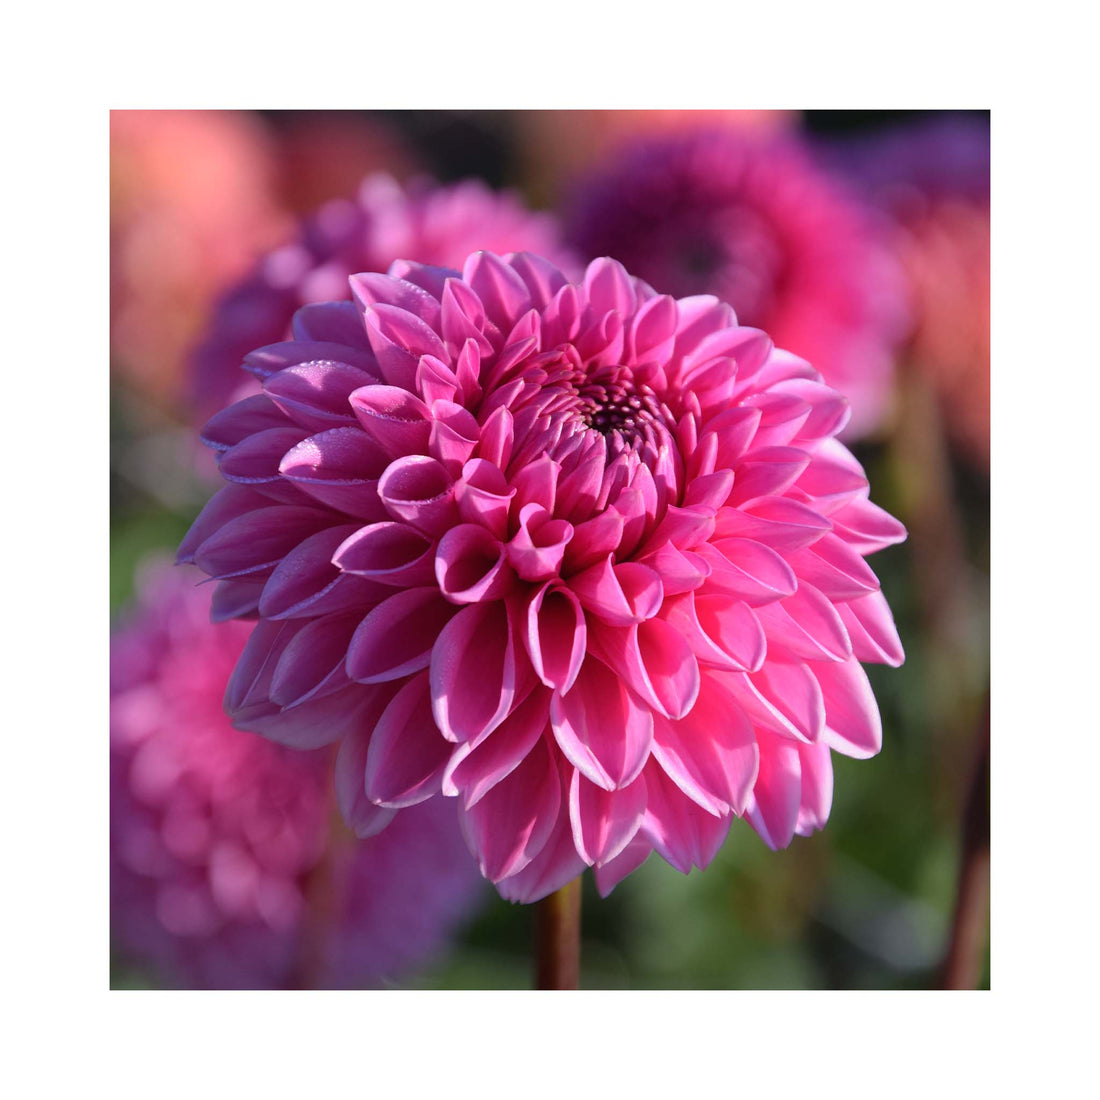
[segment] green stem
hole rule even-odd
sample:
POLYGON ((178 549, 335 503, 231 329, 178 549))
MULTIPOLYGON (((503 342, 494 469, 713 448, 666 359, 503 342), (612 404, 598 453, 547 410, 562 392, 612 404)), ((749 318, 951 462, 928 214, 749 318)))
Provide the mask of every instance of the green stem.
POLYGON ((537 962, 536 985, 538 989, 579 989, 581 912, 581 879, 579 877, 538 903, 536 918, 537 928, 537 962))

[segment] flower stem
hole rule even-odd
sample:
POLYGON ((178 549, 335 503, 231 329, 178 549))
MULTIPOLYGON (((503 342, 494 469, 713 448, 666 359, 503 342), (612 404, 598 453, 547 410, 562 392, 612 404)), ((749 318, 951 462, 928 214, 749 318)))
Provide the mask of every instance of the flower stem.
POLYGON ((581 908, 581 879, 578 877, 538 903, 536 918, 537 926, 537 959, 536 988, 541 989, 579 989, 581 908))

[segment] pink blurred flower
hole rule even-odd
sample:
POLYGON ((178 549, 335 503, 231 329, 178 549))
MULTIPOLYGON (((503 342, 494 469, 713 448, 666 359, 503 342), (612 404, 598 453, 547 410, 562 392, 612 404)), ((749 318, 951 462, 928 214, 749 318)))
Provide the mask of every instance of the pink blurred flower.
POLYGON ((398 261, 388 273, 353 276, 354 303, 307 306, 295 316, 294 339, 258 350, 244 360, 265 390, 216 415, 203 431, 229 484, 207 504, 179 551, 216 579, 215 615, 259 618, 227 690, 226 705, 236 724, 306 749, 340 740, 336 783, 345 817, 362 836, 374 833, 398 810, 442 794, 459 798, 462 828, 484 874, 511 900, 536 901, 592 864, 605 892, 654 849, 680 871, 709 863, 738 815, 775 848, 826 823, 832 797, 831 751, 867 758, 881 747, 880 717, 860 660, 900 664, 903 655, 889 609, 864 556, 904 538, 904 528, 870 501, 863 470, 837 438, 849 406, 807 362, 775 349, 765 332, 737 325, 732 310, 714 297, 661 297, 612 259, 595 260, 577 285, 539 257, 478 252, 457 272, 398 261))
POLYGON ((773 140, 708 128, 634 144, 577 187, 566 220, 567 237, 586 256, 613 255, 661 291, 680 296, 711 292, 733 306, 740 322, 764 328, 782 346, 812 361, 827 381, 852 400, 852 419, 846 434, 854 437, 877 429, 889 414, 894 350, 904 334, 903 291, 900 275, 865 209, 829 175, 815 165, 793 138, 773 140))
POLYGON ((373 175, 364 180, 355 200, 333 200, 304 224, 299 239, 266 256, 248 277, 224 296, 193 359, 195 395, 198 410, 205 416, 225 404, 239 384, 241 359, 256 347, 285 338, 295 311, 304 304, 349 298, 348 277, 357 271, 384 271, 399 256, 430 264, 457 265, 472 251, 482 247, 500 251, 532 250, 568 266, 572 261, 560 243, 556 221, 550 214, 531 212, 514 194, 494 192, 477 179, 440 187, 421 177, 404 189, 387 175, 373 175))
POLYGON ((271 988, 302 982, 326 987, 373 984, 425 960, 471 910, 479 879, 456 827, 453 808, 433 803, 404 816, 385 835, 359 845, 333 819, 329 752, 298 753, 231 727, 221 707, 225 684, 250 631, 247 623, 210 624, 210 589, 196 585, 201 576, 163 564, 145 569, 136 610, 113 637, 111 659, 111 879, 113 940, 134 960, 155 967, 169 984, 210 988, 271 988))
POLYGON ((245 272, 257 255, 277 241, 287 227, 277 199, 272 147, 262 127, 246 114, 226 111, 153 111, 112 111, 111 116, 111 334, 113 365, 132 386, 170 411, 184 394, 186 353, 214 296, 245 272))

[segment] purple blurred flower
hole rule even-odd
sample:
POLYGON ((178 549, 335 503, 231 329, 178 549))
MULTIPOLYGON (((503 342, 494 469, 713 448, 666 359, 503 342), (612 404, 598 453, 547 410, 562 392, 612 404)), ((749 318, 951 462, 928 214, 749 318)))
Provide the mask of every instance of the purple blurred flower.
POLYGON ((205 988, 342 987, 379 984, 426 960, 470 913, 478 896, 479 876, 459 833, 453 805, 437 801, 406 812, 381 835, 357 842, 338 821, 328 751, 300 753, 231 726, 222 709, 223 688, 251 630, 248 623, 210 624, 210 589, 196 584, 198 573, 158 563, 143 570, 137 606, 111 640, 111 938, 128 958, 156 969, 166 985, 205 988))
POLYGON ((611 255, 660 292, 680 297, 711 292, 734 307, 739 323, 762 328, 780 345, 811 361, 830 384, 850 398, 853 411, 848 437, 874 430, 887 416, 895 345, 903 330, 899 274, 860 204, 814 162, 794 138, 769 139, 721 129, 700 129, 636 143, 577 187, 566 218, 566 238, 586 256, 611 255))
POLYGON ((440 187, 424 177, 403 188, 389 176, 379 174, 366 177, 355 200, 333 200, 305 222, 298 240, 266 255, 249 277, 230 290, 219 303, 205 337, 193 358, 194 403, 202 419, 226 404, 242 383, 241 361, 253 349, 286 339, 294 312, 304 304, 350 299, 348 276, 365 271, 385 272, 396 258, 458 268, 471 252, 482 249, 498 252, 533 251, 569 269, 572 259, 562 246, 555 218, 547 213, 530 211, 514 194, 494 192, 478 179, 440 187))

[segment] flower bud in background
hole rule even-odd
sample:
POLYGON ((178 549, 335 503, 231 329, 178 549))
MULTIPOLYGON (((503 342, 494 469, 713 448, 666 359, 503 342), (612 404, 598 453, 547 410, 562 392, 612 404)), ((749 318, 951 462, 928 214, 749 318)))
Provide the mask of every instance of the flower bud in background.
POLYGON ((207 988, 352 987, 388 982, 431 960, 468 916, 479 899, 479 878, 458 830, 453 804, 431 803, 406 814, 382 835, 358 842, 343 826, 335 809, 331 755, 326 751, 299 753, 232 727, 222 708, 225 684, 250 631, 247 623, 210 624, 210 589, 196 572, 157 562, 142 569, 136 605, 111 639, 111 914, 113 943, 126 960, 151 970, 166 986, 207 988))
POLYGON ((781 346, 812 362, 826 382, 848 397, 852 411, 846 434, 852 438, 878 430, 889 418, 894 352, 905 330, 901 276, 865 206, 815 163, 794 136, 776 138, 712 128, 680 132, 633 143, 576 182, 564 216, 567 240, 586 257, 612 255, 639 277, 673 296, 713 294, 733 307, 739 323, 762 328, 781 346))

